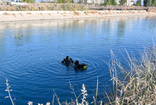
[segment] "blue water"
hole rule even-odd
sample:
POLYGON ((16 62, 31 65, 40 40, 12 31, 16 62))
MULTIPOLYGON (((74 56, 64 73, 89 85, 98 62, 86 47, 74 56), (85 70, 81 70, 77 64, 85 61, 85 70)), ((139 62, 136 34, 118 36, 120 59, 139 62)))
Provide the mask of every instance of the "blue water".
POLYGON ((156 17, 127 17, 122 18, 118 18, 92 19, 70 20, 64 20, 56 21, 58 20, 23 22, 1 22, 0 25, 0 105, 12 105, 9 99, 4 97, 8 95, 6 91, 6 78, 8 79, 12 90, 11 93, 13 99, 16 105, 26 105, 28 101, 32 101, 35 103, 33 104, 51 102, 53 98, 54 90, 59 98, 61 102, 70 101, 75 98, 73 92, 70 87, 69 80, 72 85, 77 96, 81 93, 82 84, 85 84, 88 94, 87 100, 93 101, 93 96, 95 96, 97 76, 99 79, 99 89, 98 100, 106 101, 105 91, 111 91, 112 84, 110 80, 110 75, 108 65, 111 57, 110 52, 111 49, 122 63, 123 59, 124 61, 125 49, 129 52, 133 52, 138 60, 140 59, 139 52, 142 52, 144 48, 149 46, 155 41, 156 33, 156 17), (88 67, 86 71, 75 72, 73 67, 67 67, 61 64, 62 59, 68 55, 74 60, 78 60, 82 63, 86 63, 88 67))

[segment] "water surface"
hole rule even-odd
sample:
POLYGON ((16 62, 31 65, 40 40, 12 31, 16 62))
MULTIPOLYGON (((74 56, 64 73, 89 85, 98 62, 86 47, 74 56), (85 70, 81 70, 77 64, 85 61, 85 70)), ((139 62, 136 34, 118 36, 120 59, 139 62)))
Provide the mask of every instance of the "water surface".
POLYGON ((11 103, 9 99, 4 97, 8 95, 6 91, 5 92, 6 87, 5 80, 8 79, 12 90, 11 94, 14 99, 15 105, 24 105, 28 103, 28 101, 32 101, 35 103, 33 104, 51 102, 53 98, 54 89, 61 101, 62 102, 68 100, 68 103, 71 99, 75 99, 73 92, 70 88, 69 80, 72 85, 76 94, 79 95, 81 92, 82 84, 85 84, 88 92, 88 100, 91 101, 93 100, 93 95, 95 96, 96 85, 97 77, 99 78, 99 100, 106 100, 106 97, 104 96, 105 92, 111 90, 112 85, 110 79, 110 75, 108 67, 108 63, 111 57, 110 50, 112 50, 121 61, 124 59, 121 53, 124 55, 125 49, 129 52, 133 52, 136 56, 136 58, 140 59, 138 52, 143 50, 144 46, 148 46, 152 44, 156 36, 156 17, 125 17, 123 18, 88 19, 74 20, 46 21, 14 22, 0 23, 0 101, 0 105, 10 105, 11 103), (62 59, 66 57, 67 55, 73 58, 73 60, 78 60, 82 63, 86 63, 88 66, 87 71, 83 71, 75 72, 72 66, 68 68, 61 64, 62 59))

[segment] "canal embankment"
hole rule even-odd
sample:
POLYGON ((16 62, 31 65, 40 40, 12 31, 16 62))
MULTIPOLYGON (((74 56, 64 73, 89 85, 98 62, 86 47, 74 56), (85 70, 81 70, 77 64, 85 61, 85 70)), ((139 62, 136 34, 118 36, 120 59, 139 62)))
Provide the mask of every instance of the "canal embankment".
POLYGON ((150 11, 149 12, 145 10, 88 10, 84 11, 0 11, 0 21, 19 21, 36 20, 46 20, 63 19, 68 19, 85 18, 97 18, 114 17, 118 16, 116 17, 135 16, 156 16, 156 12, 150 11))

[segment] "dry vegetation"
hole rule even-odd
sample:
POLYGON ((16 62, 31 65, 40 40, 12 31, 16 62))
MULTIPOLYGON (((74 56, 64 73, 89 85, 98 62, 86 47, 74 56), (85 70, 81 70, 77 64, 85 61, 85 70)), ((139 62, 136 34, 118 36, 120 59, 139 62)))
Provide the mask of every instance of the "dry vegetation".
POLYGON ((156 8, 150 8, 146 11, 149 12, 156 12, 156 8))
POLYGON ((80 16, 79 15, 81 14, 78 12, 74 11, 74 15, 80 16))
POLYGON ((71 3, 28 3, 27 5, 19 6, 14 5, 10 6, 12 5, 8 5, 5 3, 0 3, 0 11, 59 11, 57 10, 62 11, 77 11, 90 10, 89 12, 95 13, 96 10, 145 10, 149 12, 156 12, 156 7, 147 7, 131 6, 108 6, 92 5, 94 4, 90 5, 81 4, 71 3))
POLYGON ((20 6, 12 5, 14 6, 7 5, 3 6, 5 5, 0 5, 0 11, 47 11, 47 10, 51 11, 51 10, 55 11, 59 10, 60 11, 73 11, 82 10, 86 10, 86 6, 82 4, 78 4, 66 3, 62 4, 54 3, 29 3, 28 5, 20 6))
POLYGON ((85 14, 96 14, 97 12, 97 10, 89 10, 85 11, 85 14))
POLYGON ((135 59, 135 57, 129 57, 131 56, 127 53, 128 58, 127 62, 129 66, 129 70, 125 69, 124 68, 121 64, 122 63, 118 62, 112 51, 112 57, 113 59, 110 64, 110 73, 113 81, 114 89, 114 97, 109 97, 108 95, 109 102, 110 100, 109 104, 124 105, 155 105, 156 103, 156 47, 151 48, 153 49, 148 49, 148 51, 144 51, 144 54, 142 54, 142 58, 141 62, 135 59), (124 78, 118 78, 122 75, 120 73, 119 75, 119 70, 123 73, 125 74, 124 78))

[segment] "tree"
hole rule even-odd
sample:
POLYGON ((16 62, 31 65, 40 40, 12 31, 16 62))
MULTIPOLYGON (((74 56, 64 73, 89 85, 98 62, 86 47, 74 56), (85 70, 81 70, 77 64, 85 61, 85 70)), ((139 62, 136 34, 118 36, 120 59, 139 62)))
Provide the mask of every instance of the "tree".
POLYGON ((104 5, 108 6, 111 5, 117 5, 117 4, 115 0, 108 0, 104 2, 104 5))
POLYGON ((117 5, 116 0, 111 0, 111 4, 113 5, 117 5))
POLYGON ((35 3, 37 1, 33 0, 22 0, 23 2, 30 3, 35 3))
POLYGON ((152 0, 152 6, 156 6, 156 0, 152 0))
POLYGON ((144 0, 144 6, 156 6, 156 0, 144 0))
POLYGON ((127 1, 128 0, 120 0, 120 5, 124 5, 127 1))
POLYGON ((138 0, 135 5, 137 6, 141 6, 141 0, 138 0))

